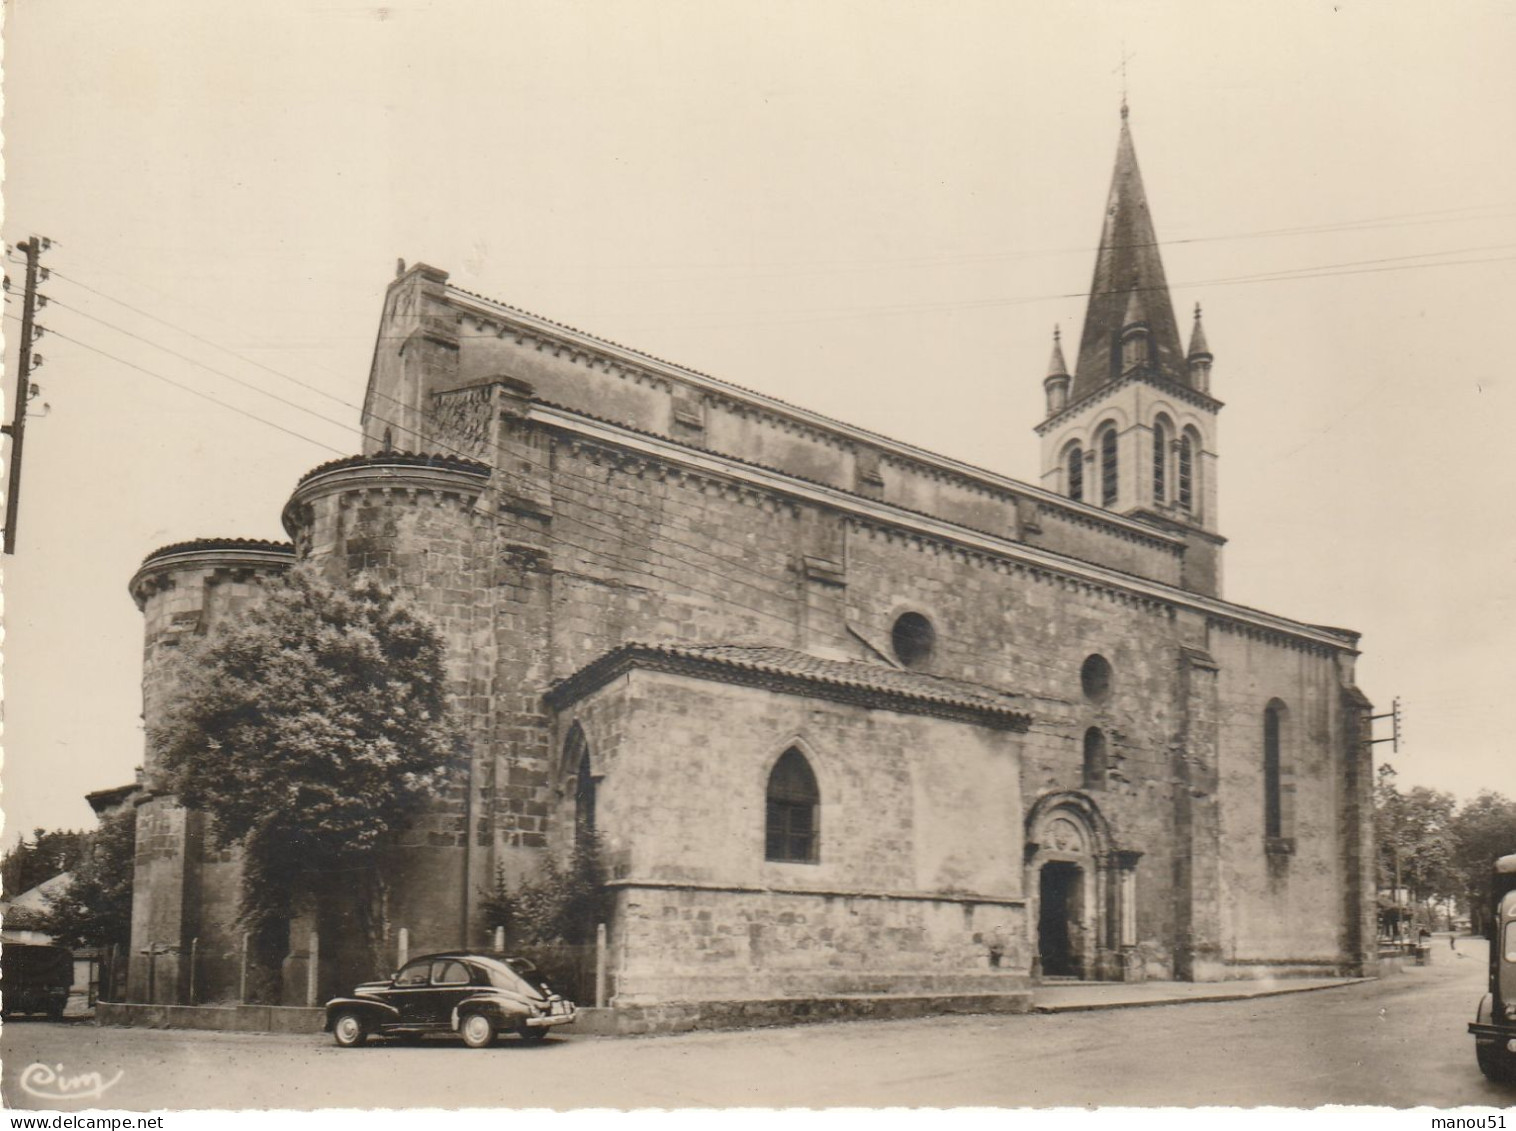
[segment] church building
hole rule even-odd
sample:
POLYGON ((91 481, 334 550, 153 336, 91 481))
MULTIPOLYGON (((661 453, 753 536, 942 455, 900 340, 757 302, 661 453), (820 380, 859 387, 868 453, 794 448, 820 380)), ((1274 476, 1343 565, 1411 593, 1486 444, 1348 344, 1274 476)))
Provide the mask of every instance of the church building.
MULTIPOLYGON (((299 480, 282 514, 290 544, 218 539, 169 546, 148 556, 130 586, 146 622, 144 710, 150 724, 169 689, 176 641, 257 602, 262 580, 308 558, 337 578, 366 570, 391 582, 445 634, 452 698, 471 746, 465 789, 437 803, 388 856, 387 932, 415 952, 490 944, 482 904, 498 869, 518 880, 592 829, 605 847, 611 895, 606 963, 609 1004, 636 1029, 719 1023, 720 1018, 930 1009, 1022 1010, 1041 981, 1189 979, 1365 973, 1374 955, 1368 702, 1354 684, 1358 634, 1234 604, 1223 597, 1217 390, 1199 310, 1181 338, 1124 110, 1114 175, 1077 354, 1055 338, 1046 377, 1040 481, 1026 484, 811 412, 461 289, 432 266, 404 268, 386 292, 362 417, 363 454, 319 466, 299 480)), ((131 999, 136 1001, 237 1000, 241 943, 235 918, 239 860, 207 843, 204 818, 159 791, 150 750, 139 808, 131 999)), ((384 971, 346 968, 338 947, 312 954, 297 923, 285 958, 287 1000, 338 992, 384 971)))

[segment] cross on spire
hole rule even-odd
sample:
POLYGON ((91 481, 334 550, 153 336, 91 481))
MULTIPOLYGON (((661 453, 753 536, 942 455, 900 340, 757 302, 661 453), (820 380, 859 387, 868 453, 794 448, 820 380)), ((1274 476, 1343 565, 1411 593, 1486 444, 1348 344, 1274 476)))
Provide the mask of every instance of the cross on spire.
POLYGON ((1129 60, 1135 57, 1135 52, 1128 52, 1123 41, 1119 65, 1121 80, 1121 102, 1120 111, 1123 121, 1128 117, 1128 101, 1127 64, 1129 60))

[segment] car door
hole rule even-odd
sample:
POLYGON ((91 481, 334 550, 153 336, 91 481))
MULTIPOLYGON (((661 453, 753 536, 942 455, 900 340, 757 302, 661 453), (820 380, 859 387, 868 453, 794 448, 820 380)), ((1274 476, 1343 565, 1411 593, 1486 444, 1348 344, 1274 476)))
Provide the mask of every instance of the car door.
POLYGON ((432 991, 430 980, 432 961, 428 959, 409 963, 399 972, 384 995, 385 1000, 398 1011, 399 1017, 390 1024, 404 1027, 426 1028, 432 1025, 430 1003, 432 991))
POLYGON ((431 984, 427 1007, 431 1024, 451 1028, 453 1010, 459 1002, 476 992, 473 982, 473 972, 466 963, 458 959, 439 959, 433 961, 431 969, 431 984))

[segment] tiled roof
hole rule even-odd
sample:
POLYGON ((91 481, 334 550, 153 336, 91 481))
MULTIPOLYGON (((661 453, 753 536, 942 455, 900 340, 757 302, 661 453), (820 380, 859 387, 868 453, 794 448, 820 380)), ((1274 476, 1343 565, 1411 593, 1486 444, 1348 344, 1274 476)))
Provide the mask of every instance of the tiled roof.
POLYGON ((144 566, 159 559, 180 554, 219 551, 244 551, 262 553, 270 553, 293 556, 294 548, 291 543, 257 539, 227 537, 223 538, 212 537, 180 542, 160 547, 146 556, 143 561, 144 566))
POLYGON ((350 467, 394 465, 439 468, 483 475, 490 473, 489 465, 478 460, 453 454, 391 451, 367 455, 354 455, 331 460, 317 466, 304 474, 298 482, 302 485, 313 478, 329 472, 350 467))
POLYGON ((629 642, 607 653, 552 687, 546 695, 551 706, 566 706, 632 668, 648 668, 814 696, 918 713, 962 718, 970 715, 1004 729, 1026 730, 1032 720, 1020 698, 978 684, 877 664, 826 658, 783 647, 728 644, 697 645, 629 642))

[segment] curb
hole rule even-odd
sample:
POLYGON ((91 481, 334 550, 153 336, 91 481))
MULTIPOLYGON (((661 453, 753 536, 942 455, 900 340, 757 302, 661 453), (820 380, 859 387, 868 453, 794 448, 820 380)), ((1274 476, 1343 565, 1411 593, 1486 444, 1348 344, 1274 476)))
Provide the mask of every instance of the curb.
POLYGON ((1321 985, 1288 987, 1229 994, 1212 994, 1192 996, 1106 1002, 1059 1004, 1034 1004, 1031 1013, 1039 1014, 1092 1011, 1234 1001, 1242 1001, 1340 988, 1378 980, 1370 977, 1361 977, 1321 985))

